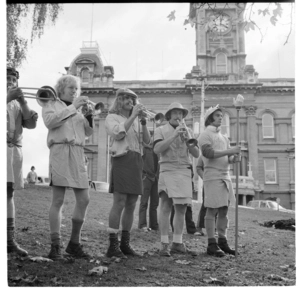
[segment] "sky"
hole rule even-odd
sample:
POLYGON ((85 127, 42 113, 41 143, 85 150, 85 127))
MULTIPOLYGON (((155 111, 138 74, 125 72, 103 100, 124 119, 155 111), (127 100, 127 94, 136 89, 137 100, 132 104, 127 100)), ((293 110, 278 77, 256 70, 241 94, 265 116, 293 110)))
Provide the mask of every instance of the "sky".
MULTIPOLYGON (((183 27, 183 23, 189 12, 189 3, 148 3, 102 4, 64 4, 64 9, 54 26, 49 25, 40 39, 36 40, 29 46, 27 60, 19 70, 20 74, 19 87, 40 87, 45 85, 54 86, 56 81, 70 64, 74 58, 80 54, 80 50, 83 41, 97 41, 100 47, 100 51, 103 63, 114 67, 114 80, 182 80, 196 64, 195 29, 188 25, 183 27), (167 16, 175 9, 176 21, 169 21, 167 16)), ((288 44, 284 45, 285 39, 289 32, 289 10, 283 7, 287 4, 282 4, 283 9, 283 19, 279 20, 275 28, 267 18, 256 19, 259 26, 263 27, 263 33, 267 32, 263 41, 258 30, 245 33, 246 43, 246 64, 252 64, 259 74, 259 78, 295 78, 295 26, 293 29, 288 44)), ((40 107, 34 99, 27 99, 29 106, 39 114, 37 128, 33 130, 24 129, 23 140, 23 174, 25 178, 33 164, 39 176, 48 176, 49 150, 46 145, 47 131, 42 119, 40 107)), ((30 38, 30 20, 22 23, 22 34, 30 38)), ((1 10, 2 22, 5 17, 5 5, 1 10)), ((1 29, 2 37, 7 38, 1 29)), ((264 4, 256 4, 257 8, 264 4)), ((1 27, 6 27, 3 21, 1 27)), ((5 49, 2 54, 5 59, 5 49)), ((3 119, 5 115, 3 110, 3 119)))

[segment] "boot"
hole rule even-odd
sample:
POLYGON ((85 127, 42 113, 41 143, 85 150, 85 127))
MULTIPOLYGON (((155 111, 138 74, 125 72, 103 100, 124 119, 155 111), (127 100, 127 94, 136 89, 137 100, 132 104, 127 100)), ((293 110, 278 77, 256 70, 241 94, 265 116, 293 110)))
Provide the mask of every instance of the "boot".
POLYGON ((7 253, 15 253, 21 256, 27 256, 28 254, 28 252, 20 247, 15 240, 15 237, 14 228, 10 229, 9 227, 7 230, 7 253))
POLYGON ((83 251, 83 246, 79 243, 74 243, 71 241, 70 240, 66 249, 66 252, 71 255, 77 258, 89 259, 92 257, 87 252, 83 251))
POLYGON ((110 241, 109 247, 106 254, 107 257, 113 257, 126 258, 126 257, 122 252, 120 249, 119 245, 118 236, 116 233, 110 233, 109 236, 109 243, 110 241))
POLYGON ((61 251, 61 245, 57 244, 53 244, 52 242, 51 247, 51 249, 49 254, 48 257, 49 259, 56 260, 62 260, 63 258, 61 251))
POLYGON ((218 245, 220 249, 224 252, 228 254, 235 255, 235 250, 232 250, 229 246, 227 242, 227 239, 225 238, 220 238, 219 236, 218 241, 218 245))
POLYGON ((208 241, 207 254, 212 256, 221 257, 225 256, 225 253, 221 250, 217 244, 216 239, 214 238, 209 238, 208 241))
POLYGON ((135 252, 130 245, 130 232, 128 231, 122 231, 121 242, 120 246, 120 250, 126 255, 137 256, 141 256, 135 252))

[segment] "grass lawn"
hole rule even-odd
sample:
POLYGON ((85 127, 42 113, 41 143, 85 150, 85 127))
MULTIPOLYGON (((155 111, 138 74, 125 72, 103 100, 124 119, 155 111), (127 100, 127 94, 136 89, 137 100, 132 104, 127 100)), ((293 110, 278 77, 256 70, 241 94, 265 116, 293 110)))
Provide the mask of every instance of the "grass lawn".
MULTIPOLYGON (((86 250, 93 255, 93 260, 87 261, 82 259, 50 262, 37 262, 30 259, 38 256, 47 257, 50 249, 50 240, 48 216, 48 212, 52 197, 51 187, 31 186, 15 193, 17 242, 29 252, 29 258, 24 259, 13 255, 8 256, 8 271, 7 282, 8 286, 41 286, 45 287, 64 286, 79 286, 86 287, 105 286, 109 287, 168 286, 295 286, 296 282, 295 257, 295 232, 261 226, 266 221, 294 218, 294 215, 281 212, 244 209, 239 209, 239 250, 240 254, 237 259, 233 256, 227 255, 221 259, 206 255, 207 236, 201 237, 190 235, 184 231, 184 241, 190 249, 199 253, 195 258, 190 255, 174 255, 169 258, 158 256, 157 252, 160 246, 160 237, 158 232, 153 231, 145 233, 137 228, 139 200, 135 211, 135 217, 131 237, 132 246, 144 256, 138 258, 129 258, 125 260, 108 259, 104 255, 108 245, 108 236, 106 232, 108 217, 112 202, 112 194, 90 191, 91 198, 86 219, 82 233, 82 242, 86 250), (98 266, 106 266, 109 271, 101 276, 88 274, 88 271, 98 266)), ((70 237, 72 212, 74 207, 74 195, 72 190, 67 190, 63 212, 62 229, 62 236, 65 248, 70 237)), ((235 209, 230 207, 229 213, 230 225, 228 232, 228 242, 234 248, 235 238, 235 209)), ((193 207, 194 222, 196 221, 201 204, 195 203, 193 207)))

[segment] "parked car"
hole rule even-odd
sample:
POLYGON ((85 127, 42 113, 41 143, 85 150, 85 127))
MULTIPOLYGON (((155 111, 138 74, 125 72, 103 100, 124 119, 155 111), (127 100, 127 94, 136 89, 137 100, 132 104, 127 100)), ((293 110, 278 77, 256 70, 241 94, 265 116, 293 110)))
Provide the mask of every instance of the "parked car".
POLYGON ((247 206, 250 207, 252 207, 256 209, 267 210, 272 210, 286 212, 291 213, 295 213, 295 211, 293 210, 287 209, 278 204, 276 201, 266 200, 253 200, 249 202, 248 202, 247 206))

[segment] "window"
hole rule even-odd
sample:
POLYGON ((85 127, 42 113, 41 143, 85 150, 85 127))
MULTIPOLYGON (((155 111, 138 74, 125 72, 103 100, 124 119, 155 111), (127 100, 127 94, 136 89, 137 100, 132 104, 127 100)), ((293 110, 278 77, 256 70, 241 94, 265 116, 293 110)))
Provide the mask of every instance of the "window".
POLYGON ((292 135, 294 139, 295 135, 295 114, 293 114, 292 117, 292 134, 294 135, 292 135))
POLYGON ((219 74, 226 74, 227 72, 227 56, 223 53, 219 53, 218 55, 217 53, 216 60, 216 73, 219 74))
POLYGON ((268 184, 273 184, 277 183, 276 165, 276 159, 265 159, 264 162, 265 179, 265 183, 268 184))
POLYGON ((270 114, 264 114, 262 117, 262 124, 263 138, 274 138, 274 123, 273 116, 270 114))
POLYGON ((226 113, 224 113, 222 121, 221 129, 221 133, 226 136, 229 137, 230 137, 230 122, 229 115, 226 113))
POLYGON ((87 69, 83 69, 81 73, 82 82, 89 82, 89 70, 87 69))

